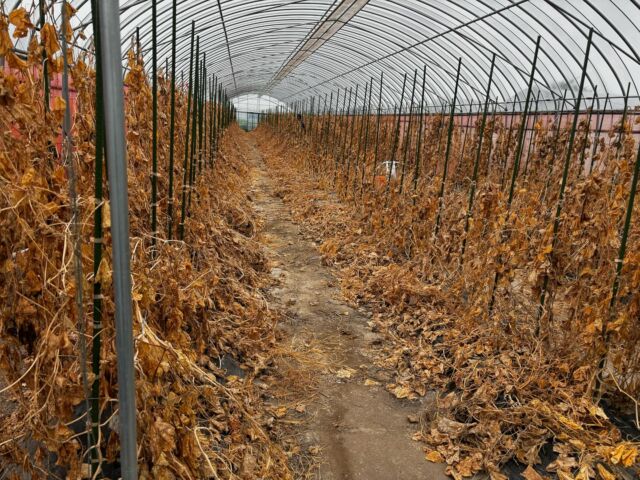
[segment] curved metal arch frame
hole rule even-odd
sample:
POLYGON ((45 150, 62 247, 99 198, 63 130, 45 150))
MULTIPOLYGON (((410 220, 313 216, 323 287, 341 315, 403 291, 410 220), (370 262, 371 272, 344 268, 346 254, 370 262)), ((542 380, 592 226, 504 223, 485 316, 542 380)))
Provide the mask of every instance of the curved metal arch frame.
MULTIPOLYGON (((215 2, 204 0, 180 0, 179 4, 178 31, 178 65, 184 66, 188 56, 188 34, 192 18, 196 20, 203 51, 207 51, 207 68, 216 73, 230 98, 244 92, 267 93, 283 101, 292 102, 326 94, 330 91, 367 82, 385 70, 385 89, 382 101, 384 108, 397 104, 403 75, 426 64, 428 68, 426 99, 433 107, 446 103, 452 94, 454 67, 458 57, 464 58, 460 89, 461 105, 478 103, 487 81, 490 55, 495 52, 499 58, 490 95, 505 101, 520 96, 526 82, 531 54, 538 32, 543 36, 543 47, 536 75, 537 88, 546 90, 556 98, 564 87, 572 92, 582 59, 587 28, 594 27, 597 36, 587 77, 591 88, 598 86, 601 93, 625 90, 629 81, 639 95, 636 77, 640 71, 640 55, 634 47, 640 37, 640 27, 631 20, 640 16, 640 2, 636 0, 566 0, 561 3, 556 0, 446 0, 371 0, 316 51, 268 92, 267 87, 277 71, 291 58, 296 49, 339 2, 335 0, 221 0, 222 19, 215 2), (222 32, 223 20, 228 34, 228 44, 222 32)), ((139 28, 143 54, 150 48, 151 34, 149 18, 150 0, 130 0, 120 7, 123 49, 127 50, 132 34, 139 28)), ((159 55, 162 59, 170 50, 171 0, 158 0, 159 55)), ((88 0, 69 2, 81 12, 73 28, 90 31, 88 0)), ((89 35, 84 48, 91 48, 89 35)), ((16 7, 26 1, 15 0, 16 7)))

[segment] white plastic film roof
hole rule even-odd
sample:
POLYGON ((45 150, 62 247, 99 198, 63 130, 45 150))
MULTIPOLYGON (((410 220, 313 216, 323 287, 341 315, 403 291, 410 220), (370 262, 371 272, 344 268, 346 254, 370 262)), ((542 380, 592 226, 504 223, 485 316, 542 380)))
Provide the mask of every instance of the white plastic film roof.
MULTIPOLYGON (((498 55, 491 95, 500 102, 524 97, 537 35, 543 37, 534 87, 543 98, 558 100, 566 89, 568 98, 575 98, 589 28, 594 27, 594 42, 587 74, 587 95, 597 86, 599 95, 608 94, 619 102, 631 82, 631 96, 637 96, 640 76, 640 0, 183 0, 177 2, 177 70, 188 70, 191 22, 195 21, 201 52, 206 53, 208 71, 216 73, 230 98, 250 93, 268 95, 287 103, 315 97, 319 103, 330 93, 360 84, 361 92, 372 77, 376 84, 384 71, 383 106, 389 108, 398 103, 405 72, 412 80, 414 69, 427 68, 425 101, 434 107, 444 104, 452 98, 458 57, 462 58, 459 104, 479 104, 484 97, 492 53, 498 55)), ((151 49, 151 0, 122 0, 121 6, 122 48, 124 53, 129 47, 137 28, 145 57, 149 57, 151 49)), ((157 0, 159 19, 158 46, 160 65, 171 55, 173 0, 157 0)), ((73 27, 84 32, 87 39, 78 39, 78 46, 91 49, 90 0, 77 0, 70 2, 79 10, 73 27)), ((14 0, 16 5, 31 6, 32 0, 14 0)), ((421 94, 419 83, 416 96, 421 94)))

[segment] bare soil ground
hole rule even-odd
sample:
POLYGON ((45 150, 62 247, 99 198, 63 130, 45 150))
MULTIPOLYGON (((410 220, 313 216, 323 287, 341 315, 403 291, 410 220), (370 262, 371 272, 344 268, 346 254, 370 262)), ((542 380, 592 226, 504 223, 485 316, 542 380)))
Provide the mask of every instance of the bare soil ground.
POLYGON ((445 479, 444 466, 426 462, 421 445, 410 438, 418 425, 413 425, 430 406, 430 401, 416 402, 401 401, 391 396, 383 387, 392 379, 390 373, 375 367, 372 358, 382 339, 368 328, 369 313, 351 308, 342 297, 336 280, 329 267, 322 264, 320 255, 313 240, 305 237, 300 227, 292 221, 290 212, 277 195, 277 182, 270 177, 253 137, 249 133, 238 140, 246 156, 255 165, 252 195, 256 210, 264 222, 261 239, 272 262, 272 274, 279 282, 270 292, 269 302, 286 312, 286 320, 280 327, 286 342, 301 355, 294 367, 280 373, 292 379, 310 378, 314 384, 313 393, 292 393, 290 401, 297 402, 299 415, 291 423, 302 446, 320 459, 309 475, 317 480, 408 480, 445 479))

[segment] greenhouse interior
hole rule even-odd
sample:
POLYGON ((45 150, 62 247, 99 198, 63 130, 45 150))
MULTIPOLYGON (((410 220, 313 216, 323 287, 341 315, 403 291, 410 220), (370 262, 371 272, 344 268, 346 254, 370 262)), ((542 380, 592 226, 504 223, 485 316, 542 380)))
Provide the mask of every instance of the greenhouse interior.
POLYGON ((640 1, 631 0, 0 0, 0 479, 457 480, 636 480, 640 478, 640 207, 636 198, 640 171, 640 1))

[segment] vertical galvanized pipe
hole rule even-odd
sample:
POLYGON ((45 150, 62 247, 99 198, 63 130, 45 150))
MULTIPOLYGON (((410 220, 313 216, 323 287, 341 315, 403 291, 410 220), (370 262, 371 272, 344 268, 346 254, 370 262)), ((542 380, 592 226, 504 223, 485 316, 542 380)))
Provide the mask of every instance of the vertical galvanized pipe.
POLYGON ((111 213, 111 229, 113 260, 113 281, 115 308, 116 354, 118 368, 119 428, 121 476, 123 480, 134 480, 138 479, 137 466, 136 433, 136 407, 132 312, 128 203, 126 147, 120 27, 118 0, 103 0, 98 2, 102 57, 105 115, 105 146, 109 156, 108 166, 111 213))

